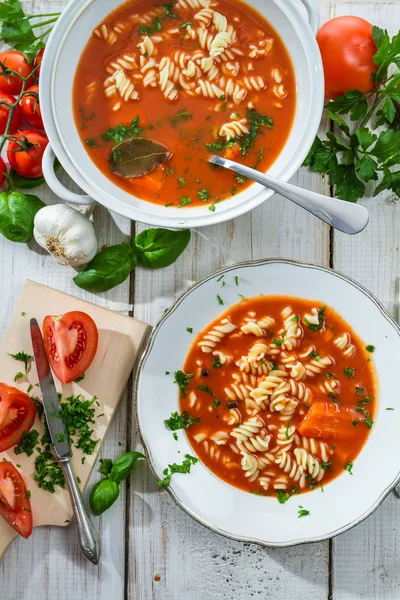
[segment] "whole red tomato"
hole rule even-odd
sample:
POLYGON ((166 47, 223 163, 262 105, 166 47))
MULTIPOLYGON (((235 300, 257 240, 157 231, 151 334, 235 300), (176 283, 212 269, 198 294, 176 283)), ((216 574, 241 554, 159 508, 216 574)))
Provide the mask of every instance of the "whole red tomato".
POLYGON ((2 186, 6 179, 6 177, 5 175, 7 172, 6 166, 2 158, 0 156, 0 187, 2 186))
POLYGON ((317 41, 321 52, 325 76, 325 96, 330 99, 334 99, 350 89, 357 89, 364 93, 370 93, 374 88, 374 83, 371 76, 378 68, 372 59, 377 51, 372 34, 372 25, 362 18, 350 16, 344 16, 332 19, 323 25, 317 35, 317 41))
POLYGON ((38 68, 37 69, 35 72, 35 76, 39 79, 41 67, 41 65, 44 53, 45 48, 41 48, 36 56, 34 63, 34 68, 38 68))
MULTIPOLYGON (((0 130, 0 135, 4 133, 7 125, 10 110, 7 105, 1 104, 1 102, 5 102, 10 105, 15 103, 15 98, 8 94, 4 93, 0 93, 0 130)), ((14 110, 13 118, 12 118, 10 126, 9 133, 14 133, 18 128, 21 122, 22 114, 21 109, 19 105, 17 105, 14 110)))
MULTIPOLYGON (((25 78, 31 74, 32 68, 28 63, 22 53, 12 50, 8 50, 0 53, 0 62, 2 63, 11 70, 18 73, 25 78)), ((10 75, 0 74, 0 92, 4 92, 13 95, 17 95, 21 92, 23 83, 22 79, 16 75, 10 75)))
POLYGON ((48 138, 44 133, 36 131, 26 130, 18 132, 8 144, 7 151, 7 157, 11 167, 21 175, 27 178, 37 178, 43 176, 42 165, 42 157, 45 149, 48 143, 48 138), (22 142, 15 141, 16 138, 22 142))
POLYGON ((22 113, 24 117, 30 124, 39 129, 44 129, 41 113, 39 101, 39 85, 34 85, 28 89, 26 95, 25 93, 20 102, 22 113))

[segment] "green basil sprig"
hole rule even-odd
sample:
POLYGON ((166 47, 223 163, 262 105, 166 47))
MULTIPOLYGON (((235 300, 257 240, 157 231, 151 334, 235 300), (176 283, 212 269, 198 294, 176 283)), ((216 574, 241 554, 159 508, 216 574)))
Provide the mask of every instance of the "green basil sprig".
POLYGON ((99 515, 112 506, 119 496, 119 483, 129 476, 138 460, 145 457, 142 453, 134 451, 125 453, 118 457, 114 463, 109 459, 104 459, 100 468, 100 473, 107 474, 106 478, 96 483, 90 494, 89 501, 91 510, 95 515, 99 515))
POLYGON ((79 287, 92 292, 104 292, 109 290, 125 281, 131 272, 135 268, 137 261, 137 254, 135 248, 125 242, 120 244, 106 248, 98 253, 92 261, 85 266, 84 270, 73 278, 74 283, 79 287))
POLYGON ((162 268, 173 264, 186 248, 190 240, 191 235, 190 230, 183 230, 175 231, 159 228, 154 228, 143 231, 134 238, 131 245, 124 243, 106 248, 98 253, 95 257, 73 280, 77 286, 91 292, 102 292, 107 291, 125 281, 138 262, 143 265, 150 268, 162 268))
POLYGON ((169 266, 175 262, 185 249, 190 241, 191 235, 190 230, 171 231, 171 230, 159 228, 154 228, 143 231, 134 238, 134 244, 138 252, 138 262, 146 267, 153 268, 160 268, 169 266))
POLYGON ((89 499, 90 506, 93 513, 98 516, 112 506, 119 496, 119 484, 108 479, 103 479, 95 484, 91 491, 89 499))
POLYGON ((0 233, 13 242, 27 243, 32 240, 33 235, 34 217, 39 210, 46 205, 36 196, 32 195, 26 195, 20 192, 12 191, 6 191, 0 194, 0 233))

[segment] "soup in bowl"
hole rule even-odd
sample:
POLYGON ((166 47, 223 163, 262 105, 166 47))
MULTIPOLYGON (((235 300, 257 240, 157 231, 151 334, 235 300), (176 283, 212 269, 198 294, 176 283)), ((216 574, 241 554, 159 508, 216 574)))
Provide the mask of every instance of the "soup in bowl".
MULTIPOLYGON (((251 210, 273 194, 263 187, 207 162, 212 153, 220 154, 285 180, 289 179, 301 165, 317 132, 323 105, 323 78, 319 51, 310 27, 293 1, 282 6, 274 0, 266 3, 258 0, 250 5, 239 0, 182 0, 162 5, 154 0, 134 0, 120 6, 117 0, 74 0, 64 11, 50 38, 42 68, 41 102, 44 108, 45 124, 53 150, 66 170, 90 197, 121 214, 151 224, 178 227, 200 226, 227 220, 251 210)), ((50 169, 45 169, 48 183, 61 197, 79 202, 81 197, 64 196, 50 169)))

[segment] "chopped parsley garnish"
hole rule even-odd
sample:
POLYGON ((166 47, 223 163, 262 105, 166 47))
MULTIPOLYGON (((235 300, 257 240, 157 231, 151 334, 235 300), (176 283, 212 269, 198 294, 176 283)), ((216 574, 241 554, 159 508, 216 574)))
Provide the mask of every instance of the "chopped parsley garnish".
POLYGON ((311 358, 315 358, 316 361, 320 361, 321 358, 319 354, 318 353, 313 351, 314 352, 311 352, 308 356, 309 360, 311 358))
POLYGON ((276 339, 276 338, 272 340, 272 342, 276 347, 280 347, 282 344, 283 343, 282 340, 276 339))
POLYGON ((173 433, 173 437, 175 441, 178 441, 178 435, 176 431, 174 432, 173 433))
POLYGON ((27 394, 29 394, 33 387, 32 383, 31 385, 30 383, 27 390, 27 394))
POLYGON ((328 380, 335 377, 332 373, 328 372, 325 375, 326 379, 328 379, 328 380))
POLYGON ((359 395, 364 393, 364 388, 356 386, 355 391, 357 392, 355 393, 359 395))
POLYGON ((364 406, 357 406, 356 409, 356 411, 361 413, 364 414, 365 420, 364 418, 364 422, 368 429, 371 429, 374 422, 369 413, 365 408, 364 406))
POLYGON ((177 412, 172 413, 169 419, 165 420, 164 422, 167 428, 172 431, 176 431, 180 429, 187 429, 193 424, 197 424, 201 421, 199 417, 192 418, 186 410, 181 415, 177 412))
POLYGON ((122 142, 125 138, 132 137, 139 137, 143 129, 139 125, 139 116, 136 116, 131 122, 128 126, 121 124, 118 125, 114 128, 109 128, 105 133, 101 134, 102 138, 107 141, 111 140, 117 143, 122 142))
POLYGON ((190 379, 193 377, 193 374, 186 374, 181 370, 179 370, 174 373, 175 377, 174 382, 175 383, 179 386, 181 393, 182 397, 185 397, 187 393, 190 379))
POLYGON ((202 189, 197 192, 197 195, 200 200, 205 202, 206 201, 209 199, 209 195, 207 190, 206 189, 202 189))
POLYGON ((388 411, 392 411, 396 409, 389 407, 385 409, 388 411))
POLYGON ((21 311, 21 315, 22 317, 26 316, 27 313, 23 311, 22 313, 21 311))
POLYGON ((181 26, 178 26, 182 29, 187 28, 187 27, 192 25, 193 23, 190 21, 186 21, 179 25, 181 26))
POLYGON ((208 208, 208 210, 212 211, 210 212, 215 212, 216 208, 216 202, 212 203, 208 208))
POLYGON ((284 504, 285 503, 292 497, 283 490, 276 490, 276 493, 277 499, 280 504, 284 504))
POLYGON ((352 424, 353 426, 357 426, 359 424, 360 420, 352 420, 352 424))
POLYGON ((31 497, 31 491, 29 490, 27 490, 25 494, 25 499, 30 499, 31 497))
POLYGON ((163 28, 160 17, 155 17, 150 25, 147 26, 143 25, 139 27, 139 32, 141 35, 145 35, 150 36, 157 32, 161 31, 163 28))
POLYGON ((290 439, 289 432, 290 427, 291 423, 290 419, 287 423, 287 425, 285 431, 285 436, 288 441, 290 439))
POLYGON ((237 174, 236 173, 235 178, 238 184, 244 184, 247 180, 248 178, 244 176, 237 174))
POLYGON ((174 116, 170 118, 170 124, 174 127, 176 127, 180 122, 184 122, 190 120, 192 120, 192 114, 188 112, 186 108, 184 108, 180 110, 174 116))
POLYGON ((28 362, 33 358, 32 355, 26 353, 22 351, 15 354, 10 354, 10 356, 16 360, 24 363, 25 367, 25 373, 27 373, 28 369, 28 362))
POLYGON ((38 417, 41 418, 44 412, 44 409, 42 401, 38 398, 33 396, 31 398, 34 403, 36 407, 38 417))
POLYGON ((338 402, 338 400, 334 392, 330 391, 329 393, 328 391, 328 398, 329 396, 336 405, 338 402))
POLYGON ((344 466, 344 470, 348 471, 352 476, 353 474, 352 470, 353 466, 353 462, 349 462, 344 466))
POLYGON ((185 458, 182 464, 178 464, 174 463, 166 468, 163 472, 164 477, 162 480, 158 480, 157 483, 159 487, 164 488, 169 487, 173 474, 177 473, 188 474, 191 470, 191 466, 197 463, 199 459, 188 454, 186 454, 185 458))
POLYGON ((234 277, 235 285, 238 286, 239 286, 239 279, 237 275, 235 276, 234 277))
POLYGON ((74 436, 74 444, 76 448, 80 448, 85 454, 93 454, 95 448, 99 441, 92 438, 94 431, 89 424, 95 424, 95 409, 93 406, 97 398, 93 396, 92 400, 86 400, 81 395, 68 397, 65 402, 61 402, 62 416, 69 436, 74 436))
POLYGON ((56 434, 56 438, 58 442, 62 443, 65 442, 65 438, 64 434, 56 434))
POLYGON ((204 392, 213 397, 215 397, 215 395, 213 391, 207 386, 205 385, 200 385, 202 384, 198 385, 197 384, 197 389, 204 392))
POLYGON ((187 180, 183 177, 179 177, 178 179, 178 183, 183 186, 187 185, 187 180))
POLYGON ((318 331, 322 329, 324 325, 324 316, 325 306, 319 308, 318 313, 318 324, 312 323, 307 319, 305 318, 303 319, 303 323, 312 331, 318 331))
POLYGON ((89 115, 85 114, 85 109, 83 106, 79 106, 78 110, 81 116, 82 120, 87 121, 91 120, 95 117, 96 113, 94 112, 90 113, 89 115))
POLYGON ((39 433, 36 429, 32 429, 29 433, 23 432, 22 437, 20 441, 14 448, 14 454, 19 455, 24 453, 28 456, 32 455, 38 442, 39 437, 39 433))
POLYGON ((321 468, 325 470, 332 470, 332 461, 321 462, 321 468))
POLYGON ((14 377, 14 381, 20 380, 19 379, 24 377, 24 374, 21 372, 17 372, 14 377))
POLYGON ((192 201, 192 199, 188 197, 181 197, 180 202, 178 205, 178 208, 182 208, 181 207, 191 203, 192 201))
POLYGON ((344 370, 345 377, 346 376, 351 378, 354 377, 355 370, 354 368, 346 367, 344 370))
POLYGON ((191 327, 187 327, 186 330, 188 332, 191 334, 193 333, 193 328, 191 327))
POLYGON ((224 305, 224 301, 223 300, 219 294, 218 293, 216 297, 217 299, 217 300, 220 305, 224 305))
POLYGON ((217 408, 220 404, 221 406, 221 402, 220 400, 216 398, 213 402, 211 406, 213 407, 211 408, 217 408))
POLYGON ((74 381, 75 383, 79 383, 80 381, 84 380, 85 376, 85 374, 84 372, 81 376, 77 377, 74 381))
POLYGON ((95 140, 89 138, 85 140, 86 145, 92 148, 96 148, 100 147, 99 144, 97 144, 95 140))
POLYGON ((258 490, 250 490, 250 492, 249 493, 260 496, 264 496, 265 497, 270 496, 266 493, 258 490))
POLYGON ((299 504, 298 517, 299 518, 310 515, 310 511, 305 509, 301 506, 299 504))
POLYGON ((218 369, 222 367, 222 363, 221 363, 219 358, 216 356, 215 356, 212 363, 212 367, 215 369, 218 369))
POLYGON ((375 350, 375 346, 373 345, 368 345, 367 344, 366 349, 369 353, 373 353, 375 350))
POLYGON ((266 126, 269 128, 273 128, 273 120, 269 117, 260 113, 254 108, 247 111, 247 118, 249 131, 249 135, 243 136, 239 139, 240 147, 240 151, 242 155, 246 155, 248 151, 253 147, 256 137, 259 132, 260 128, 266 126))

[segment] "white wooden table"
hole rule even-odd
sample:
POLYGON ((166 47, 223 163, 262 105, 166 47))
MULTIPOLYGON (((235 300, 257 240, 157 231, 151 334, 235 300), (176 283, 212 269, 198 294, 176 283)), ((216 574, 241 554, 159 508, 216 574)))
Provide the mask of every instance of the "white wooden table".
MULTIPOLYGON (((301 600, 400 599, 399 541, 400 537, 400 502, 392 493, 371 517, 352 530, 330 541, 286 549, 270 549, 229 540, 214 534, 192 520, 177 507, 166 492, 158 490, 155 479, 146 464, 141 464, 121 498, 103 517, 95 520, 102 537, 103 558, 98 569, 81 558, 75 527, 36 529, 29 540, 15 540, 0 566, 0 600, 151 600, 238 600, 287 598, 301 600)), ((22 245, 0 238, 0 335, 5 332, 12 310, 27 277, 95 302, 132 303, 134 316, 151 324, 155 323, 166 308, 188 285, 224 265, 239 261, 269 257, 293 258, 332 267, 352 277, 367 287, 393 312, 395 298, 395 280, 399 272, 400 216, 399 197, 384 192, 380 197, 363 201, 370 211, 370 224, 362 234, 352 238, 339 234, 277 195, 253 212, 229 223, 203 229, 201 236, 194 233, 190 246, 175 266, 154 272, 139 268, 131 279, 110 292, 98 296, 85 293, 73 284, 71 268, 61 267, 35 244, 22 245)), ((400 28, 400 0, 320 0, 322 21, 337 15, 355 14, 394 32, 400 28)), ((103 449, 103 456, 116 456, 123 450, 141 448, 136 426, 131 381, 103 449)), ((95 213, 95 224, 100 244, 112 245, 127 239, 144 227, 98 207, 95 213)), ((303 169, 292 180, 298 185, 329 194, 329 185, 318 176, 303 169)), ((66 2, 38 0, 28 5, 31 12, 54 12, 66 2)), ((45 188, 37 193, 47 204, 56 200, 45 188)), ((34 315, 34 304, 26 310, 34 315)))

